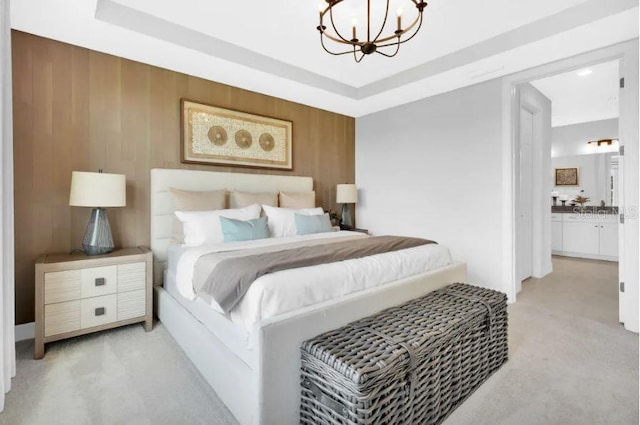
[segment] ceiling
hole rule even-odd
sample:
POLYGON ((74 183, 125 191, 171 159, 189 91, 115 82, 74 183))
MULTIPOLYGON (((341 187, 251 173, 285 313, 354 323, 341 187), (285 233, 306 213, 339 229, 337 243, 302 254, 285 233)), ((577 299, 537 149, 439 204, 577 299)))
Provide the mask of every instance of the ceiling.
POLYGON ((619 116, 618 96, 619 92, 619 60, 608 62, 538 80, 531 83, 547 97, 552 101, 552 126, 555 127, 614 118, 619 116))
MULTIPOLYGON (((425 12, 423 30, 392 59, 373 54, 357 65, 350 56, 334 57, 322 51, 317 30, 318 0, 180 0, 20 0, 11 2, 11 25, 16 29, 150 64, 352 116, 360 116, 638 37, 638 0, 489 0, 431 0, 425 12)), ((343 3, 347 8, 347 21, 365 11, 366 3, 362 0, 351 0, 343 3)), ((410 0, 391 0, 393 10, 402 5, 407 19, 412 9, 410 0)))

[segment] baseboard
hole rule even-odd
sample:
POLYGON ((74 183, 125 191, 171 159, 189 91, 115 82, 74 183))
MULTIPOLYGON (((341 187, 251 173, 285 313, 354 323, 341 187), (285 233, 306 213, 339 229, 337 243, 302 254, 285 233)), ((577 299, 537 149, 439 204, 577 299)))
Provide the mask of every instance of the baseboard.
POLYGON ((31 322, 29 323, 21 324, 15 326, 15 341, 17 342, 32 339, 34 339, 35 335, 35 322, 31 322))
POLYGON ((615 262, 619 262, 619 256, 609 256, 590 254, 581 253, 575 252, 563 251, 553 255, 556 255, 575 258, 582 258, 596 260, 615 262))

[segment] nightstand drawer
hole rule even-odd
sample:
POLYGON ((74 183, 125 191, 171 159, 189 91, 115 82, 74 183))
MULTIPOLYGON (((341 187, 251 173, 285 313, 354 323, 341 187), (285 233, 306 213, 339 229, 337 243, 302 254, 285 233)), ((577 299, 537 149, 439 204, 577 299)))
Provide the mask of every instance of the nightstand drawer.
POLYGON ((117 266, 115 265, 108 266, 87 268, 81 270, 81 298, 86 298, 99 296, 116 293, 117 289, 117 266))
POLYGON ((144 290, 146 285, 146 262, 140 262, 136 263, 118 265, 117 275, 118 277, 118 284, 117 291, 122 292, 138 290, 144 290))
POLYGON ((80 270, 67 270, 69 271, 50 272, 44 273, 44 303, 48 304, 80 299, 81 294, 81 285, 80 270))
POLYGON ((47 337, 53 335, 79 330, 81 326, 80 300, 66 302, 47 305, 46 304, 44 314, 44 336, 47 337))
POLYGON ((118 308, 117 315, 117 320, 124 320, 144 316, 146 312, 146 292, 144 288, 140 290, 118 293, 117 296, 117 304, 118 308))
POLYGON ((83 299, 81 301, 81 329, 102 325, 108 323, 115 322, 117 319, 117 312, 116 307, 117 301, 116 294, 83 299))

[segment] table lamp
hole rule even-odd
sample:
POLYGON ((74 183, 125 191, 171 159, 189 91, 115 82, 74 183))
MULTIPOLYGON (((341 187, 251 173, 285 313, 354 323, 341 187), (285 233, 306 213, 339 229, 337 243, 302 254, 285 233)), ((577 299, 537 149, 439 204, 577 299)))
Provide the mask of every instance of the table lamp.
POLYGON ((351 227, 355 227, 352 209, 351 204, 357 203, 357 188, 355 184, 337 184, 337 190, 336 203, 343 203, 342 210, 342 217, 341 224, 345 226, 351 227))
POLYGON ((83 250, 88 255, 99 255, 111 252, 115 248, 108 219, 106 207, 126 207, 126 176, 121 174, 113 174, 103 173, 100 169, 98 173, 73 171, 72 175, 69 206, 92 207, 91 215, 83 239, 83 250))

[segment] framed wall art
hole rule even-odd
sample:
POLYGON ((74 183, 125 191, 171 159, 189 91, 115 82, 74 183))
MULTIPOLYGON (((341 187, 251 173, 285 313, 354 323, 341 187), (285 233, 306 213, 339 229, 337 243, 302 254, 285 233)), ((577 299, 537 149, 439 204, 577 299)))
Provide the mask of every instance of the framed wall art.
POLYGON ((578 168, 555 168, 555 186, 578 186, 578 168))
POLYGON ((181 160, 185 163, 193 163, 219 165, 253 167, 293 170, 292 154, 293 150, 293 122, 213 106, 182 99, 181 104, 181 160))

